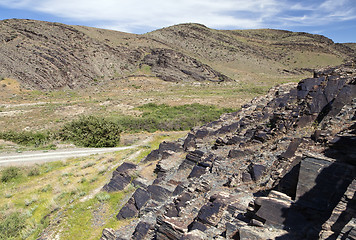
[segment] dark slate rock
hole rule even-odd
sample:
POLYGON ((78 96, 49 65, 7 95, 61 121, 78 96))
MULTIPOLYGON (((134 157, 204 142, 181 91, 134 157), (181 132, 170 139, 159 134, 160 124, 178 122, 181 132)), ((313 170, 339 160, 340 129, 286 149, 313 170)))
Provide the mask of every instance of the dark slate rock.
POLYGON ((356 96, 356 85, 352 85, 350 84, 343 86, 343 87, 340 91, 337 97, 332 103, 332 108, 328 114, 328 116, 335 116, 338 114, 345 104, 348 104, 352 102, 352 101, 356 96))
POLYGON ((177 207, 178 209, 182 208, 186 206, 187 202, 191 200, 191 195, 188 193, 183 193, 182 195, 177 198, 177 207))
POLYGON ((243 172, 242 175, 242 181, 246 183, 247 182, 251 182, 252 180, 251 174, 248 172, 243 172))
POLYGON ((265 172, 266 171, 266 167, 262 165, 256 164, 252 164, 250 167, 250 172, 252 177, 254 181, 259 181, 261 179, 265 172))
POLYGON ((209 135, 209 131, 206 129, 201 129, 197 131, 195 135, 197 139, 201 139, 208 136, 209 135))
POLYGON ((225 134, 235 132, 239 127, 239 123, 237 122, 235 122, 229 125, 222 126, 221 128, 216 131, 216 134, 220 135, 221 134, 225 134))
POLYGON ((246 151, 235 149, 233 149, 229 151, 228 156, 230 158, 242 158, 246 156, 247 154, 248 156, 247 152, 244 152, 246 151))
POLYGON ((344 85, 346 81, 347 80, 343 78, 337 79, 337 77, 335 76, 329 76, 328 79, 327 85, 324 90, 324 93, 326 98, 328 102, 330 102, 337 96, 341 89, 344 85))
POLYGON ((206 124, 205 126, 209 128, 212 128, 217 125, 221 123, 223 121, 221 120, 217 120, 206 124))
POLYGON ((322 83, 324 81, 324 77, 320 77, 322 78, 311 78, 305 79, 299 82, 299 83, 297 87, 298 90, 297 95, 298 99, 302 99, 306 97, 311 90, 322 83))
POLYGON ((103 188, 104 191, 111 192, 120 191, 124 189, 131 181, 131 176, 127 175, 126 173, 123 173, 114 175, 114 173, 113 176, 108 184, 106 184, 103 188))
POLYGON ((226 206, 226 205, 219 201, 215 201, 213 202, 203 206, 200 210, 197 217, 200 222, 206 224, 210 224, 208 225, 214 226, 220 221, 222 214, 226 206))
POLYGON ((244 136, 249 139, 250 139, 254 136, 255 132, 256 131, 252 129, 248 129, 250 130, 247 130, 244 136))
POLYGON ((290 143, 287 149, 284 153, 282 153, 280 157, 283 158, 287 159, 293 157, 297 149, 301 142, 301 139, 299 138, 294 138, 290 143))
POLYGON ((183 151, 183 149, 180 143, 176 142, 167 142, 166 141, 162 142, 159 146, 159 151, 161 152, 165 151, 169 151, 178 152, 183 151))
POLYGON ((189 178, 194 178, 194 177, 198 178, 202 175, 206 173, 206 168, 199 166, 194 166, 194 168, 193 169, 188 177, 189 178))
POLYGON ((179 240, 184 234, 186 230, 187 232, 187 226, 176 220, 171 218, 166 218, 162 216, 158 216, 157 218, 157 222, 156 229, 157 229, 156 234, 156 240, 168 240, 166 239, 173 240, 179 240))
POLYGON ((168 197, 172 195, 172 193, 168 190, 158 185, 150 185, 147 190, 150 194, 152 199, 159 202, 163 202, 167 200, 168 197))
POLYGON ((145 238, 148 235, 149 231, 153 229, 154 227, 154 226, 146 222, 140 222, 136 227, 132 237, 133 240, 141 240, 145 238))
POLYGON ((308 107, 310 111, 311 114, 316 113, 320 113, 322 110, 328 103, 327 99, 326 99, 324 94, 322 90, 323 89, 318 89, 318 91, 316 93, 310 94, 312 98, 311 102, 308 103, 308 107))
POLYGON ((296 197, 298 204, 309 208, 321 211, 330 211, 337 203, 343 195, 354 176, 355 167, 350 165, 339 162, 331 162, 328 160, 311 157, 306 157, 301 162, 296 197))
POLYGON ((137 165, 136 165, 132 163, 125 162, 119 166, 114 172, 115 173, 124 173, 130 170, 132 170, 136 169, 137 165))
POLYGON ((175 196, 180 195, 184 190, 184 188, 181 184, 177 186, 174 191, 172 195, 175 196))
POLYGON ((194 148, 194 149, 196 148, 195 137, 192 133, 189 133, 184 142, 183 146, 184 150, 188 150, 194 148))
POLYGON ((307 126, 311 124, 316 120, 317 116, 315 115, 304 115, 300 117, 299 117, 296 124, 297 126, 302 128, 303 127, 307 126))
POLYGON ((160 154, 158 149, 151 151, 142 161, 143 163, 159 160, 161 158, 160 154))
POLYGON ((130 199, 121 209, 117 215, 116 217, 119 221, 120 220, 132 218, 137 216, 138 212, 138 211, 132 199, 130 199))
POLYGON ((227 239, 237 239, 239 226, 236 225, 231 223, 227 222, 225 226, 226 230, 226 235, 227 239))
POLYGON ((263 142, 267 141, 269 137, 267 133, 263 131, 259 131, 255 133, 254 138, 255 139, 263 143, 263 142))
POLYGON ((177 209, 175 204, 169 204, 166 209, 166 211, 165 216, 170 217, 178 217, 179 214, 178 209, 177 209))
POLYGON ((204 154, 205 153, 199 150, 194 150, 196 151, 191 152, 186 156, 186 160, 187 160, 195 164, 199 162, 204 154))
POLYGON ((141 209, 146 203, 150 198, 150 194, 145 190, 141 188, 138 188, 133 195, 134 201, 135 201, 135 205, 137 209, 141 209))
POLYGON ((239 136, 234 136, 230 138, 229 138, 226 144, 229 145, 234 145, 239 143, 245 141, 245 139, 239 136))
POLYGON ((188 226, 188 230, 190 231, 197 230, 195 229, 202 231, 202 232, 206 231, 207 227, 207 226, 202 223, 198 221, 195 221, 188 226))
POLYGON ((301 157, 296 157, 292 163, 291 164, 289 168, 283 176, 276 187, 276 191, 277 190, 286 194, 292 198, 293 199, 295 199, 298 182, 298 178, 300 169, 300 163, 302 159, 301 157))
POLYGON ((283 226, 285 222, 288 215, 288 210, 290 206, 290 202, 280 200, 266 197, 263 197, 256 199, 256 203, 261 206, 257 212, 255 213, 258 217, 263 219, 267 221, 264 223, 270 225, 283 226))

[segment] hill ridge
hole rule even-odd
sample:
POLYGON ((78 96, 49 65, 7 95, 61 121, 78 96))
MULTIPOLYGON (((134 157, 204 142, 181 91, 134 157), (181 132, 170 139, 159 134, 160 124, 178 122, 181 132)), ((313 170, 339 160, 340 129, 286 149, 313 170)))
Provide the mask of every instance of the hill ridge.
POLYGON ((303 69, 338 64, 350 57, 355 51, 345 45, 335 44, 331 40, 319 35, 288 32, 288 38, 280 42, 278 33, 287 31, 281 30, 214 30, 200 24, 182 24, 160 29, 140 35, 82 26, 74 26, 56 23, 33 20, 12 19, 0 21, 0 51, 0 77, 12 78, 20 81, 21 85, 28 88, 45 90, 65 88, 81 88, 122 78, 131 75, 140 70, 142 66, 151 64, 152 75, 162 79, 176 82, 183 81, 218 81, 231 79, 239 80, 240 76, 246 74, 269 74, 273 76, 287 74, 301 74, 303 69), (166 56, 160 55, 151 58, 169 63, 165 68, 155 62, 147 64, 145 56, 159 52, 158 49, 164 49, 166 56), (168 56, 173 56, 191 60, 186 63, 168 56), (206 75, 202 74, 203 70, 198 66, 204 66, 210 73, 206 75), (276 39, 272 42, 267 38, 276 39), (317 43, 314 39, 321 39, 317 43))

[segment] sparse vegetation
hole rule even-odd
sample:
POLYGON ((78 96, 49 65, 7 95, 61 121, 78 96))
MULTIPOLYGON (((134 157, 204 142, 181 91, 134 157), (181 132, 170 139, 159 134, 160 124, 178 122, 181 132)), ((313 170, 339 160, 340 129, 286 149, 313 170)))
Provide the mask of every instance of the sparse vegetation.
POLYGON ((19 239, 21 238, 22 230, 24 230, 26 226, 26 216, 20 212, 13 212, 9 214, 8 215, 0 213, 0 240, 6 240, 19 239))
MULTIPOLYGON (((66 161, 52 162, 25 168, 16 168, 19 173, 16 177, 9 181, 0 183, 0 239, 25 239, 34 240, 39 238, 45 228, 49 239, 55 239, 55 235, 59 234, 59 239, 99 239, 103 228, 109 227, 115 228, 125 223, 116 220, 115 215, 118 211, 123 198, 135 190, 132 186, 128 186, 125 190, 113 193, 98 192, 111 176, 115 165, 128 161, 138 162, 137 158, 145 156, 143 155, 130 159, 138 151, 142 151, 141 147, 103 155, 72 159, 66 161), (61 232, 50 232, 54 229, 61 229, 61 232), (47 228, 54 222, 58 225, 47 228), (35 174, 29 174, 35 169, 35 174)), ((165 140, 173 140, 186 134, 181 132, 157 133, 152 135, 153 140, 146 144, 145 150, 150 151, 158 147, 159 143, 165 140)), ((0 174, 12 172, 7 168, 3 168, 0 174)))
POLYGON ((16 167, 8 167, 2 171, 1 180, 3 182, 8 182, 17 178, 21 176, 22 174, 20 168, 16 167))

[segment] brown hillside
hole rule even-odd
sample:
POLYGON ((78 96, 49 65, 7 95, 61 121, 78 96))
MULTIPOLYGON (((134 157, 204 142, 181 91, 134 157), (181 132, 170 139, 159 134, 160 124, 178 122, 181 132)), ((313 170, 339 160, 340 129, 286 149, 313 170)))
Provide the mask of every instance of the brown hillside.
POLYGON ((246 80, 246 75, 252 75, 256 80, 255 74, 268 74, 272 76, 287 74, 300 74, 304 68, 313 68, 321 66, 339 64, 353 54, 354 50, 345 45, 335 44, 329 39, 322 36, 303 33, 296 33, 278 30, 246 30, 226 31, 210 29, 202 25, 196 24, 182 24, 154 31, 143 35, 139 35, 80 26, 70 26, 62 24, 30 20, 11 19, 0 21, 0 76, 18 80, 23 87, 40 89, 81 88, 91 85, 102 84, 109 81, 143 73, 147 76, 159 78, 163 80, 175 82, 184 81, 211 81, 246 80))

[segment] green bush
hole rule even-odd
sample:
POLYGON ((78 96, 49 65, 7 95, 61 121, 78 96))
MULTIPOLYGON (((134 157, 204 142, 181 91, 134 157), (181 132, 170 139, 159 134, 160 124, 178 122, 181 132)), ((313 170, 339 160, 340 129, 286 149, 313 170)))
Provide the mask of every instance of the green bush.
POLYGON ((24 131, 20 132, 9 131, 5 132, 0 132, 0 138, 5 140, 14 142, 18 144, 29 146, 36 146, 36 147, 47 144, 50 139, 50 134, 46 132, 32 132, 24 131))
POLYGON ((59 132, 59 137, 64 140, 68 140, 73 142, 77 145, 87 147, 113 147, 118 145, 120 138, 121 129, 117 123, 110 120, 99 117, 91 116, 83 116, 78 119, 66 124, 59 132))
POLYGON ((20 175, 21 177, 21 170, 19 168, 15 167, 9 167, 5 169, 2 172, 1 181, 4 182, 8 182, 19 177, 20 175))
POLYGON ((15 213, 12 213, 7 216, 0 218, 0 240, 3 240, 18 239, 21 237, 21 233, 22 231, 26 226, 26 217, 22 214, 18 212, 13 212, 15 213))

